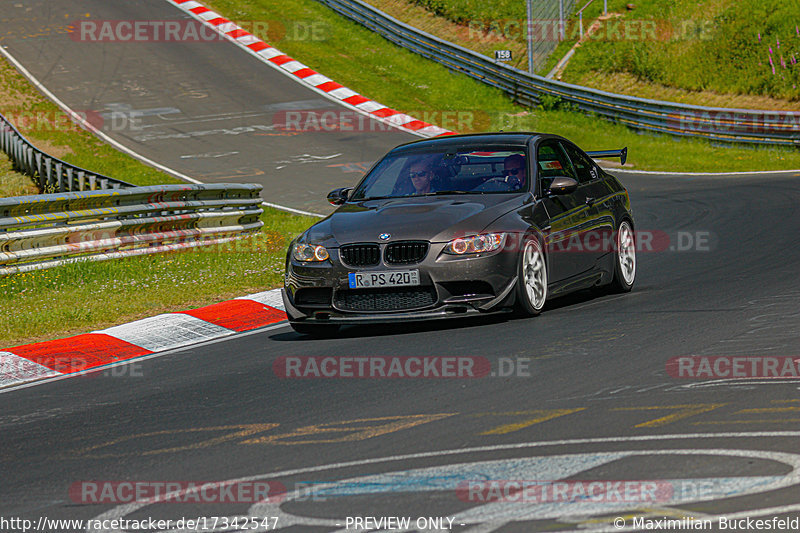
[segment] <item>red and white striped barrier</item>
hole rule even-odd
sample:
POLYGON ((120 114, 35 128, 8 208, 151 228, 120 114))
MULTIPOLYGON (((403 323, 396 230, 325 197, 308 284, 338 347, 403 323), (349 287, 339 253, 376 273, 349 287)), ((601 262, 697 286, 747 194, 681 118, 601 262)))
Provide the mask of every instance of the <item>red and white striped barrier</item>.
POLYGON ((57 340, 20 346, 0 351, 0 387, 7 387, 35 380, 71 374, 123 361, 247 331, 284 321, 286 317, 280 290, 275 289, 183 312, 163 314, 94 332, 57 340))
POLYGON ((280 51, 231 21, 194 0, 169 0, 194 18, 209 26, 229 40, 235 43, 252 55, 290 77, 333 100, 360 113, 404 131, 423 137, 432 137, 455 134, 455 132, 430 124, 376 102, 330 79, 280 51))

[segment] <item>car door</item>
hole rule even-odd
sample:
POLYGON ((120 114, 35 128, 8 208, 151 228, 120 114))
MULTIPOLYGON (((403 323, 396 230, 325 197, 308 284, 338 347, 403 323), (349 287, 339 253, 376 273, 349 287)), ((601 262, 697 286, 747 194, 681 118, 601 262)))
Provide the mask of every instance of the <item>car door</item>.
POLYGON ((577 180, 577 176, 570 160, 557 139, 544 139, 537 145, 535 169, 541 200, 548 214, 548 224, 544 227, 545 245, 549 260, 550 269, 549 273, 551 282, 559 282, 580 274, 589 268, 590 260, 580 253, 579 246, 581 226, 585 223, 589 207, 576 194, 552 195, 546 192, 555 177, 568 177, 577 180))
POLYGON ((587 260, 585 266, 587 270, 596 267, 601 264, 605 255, 613 250, 613 237, 614 227, 613 214, 608 203, 609 191, 602 178, 602 172, 592 160, 573 144, 567 141, 561 141, 562 146, 567 154, 573 166, 578 177, 579 187, 575 193, 576 201, 587 205, 586 218, 582 223, 582 233, 581 244, 587 260))

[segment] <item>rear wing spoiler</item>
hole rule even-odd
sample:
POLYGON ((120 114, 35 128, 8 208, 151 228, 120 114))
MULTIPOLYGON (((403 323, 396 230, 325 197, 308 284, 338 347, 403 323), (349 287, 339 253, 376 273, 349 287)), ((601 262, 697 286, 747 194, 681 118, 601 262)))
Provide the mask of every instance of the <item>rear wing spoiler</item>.
POLYGON ((627 157, 627 147, 619 150, 592 151, 585 152, 594 159, 601 158, 620 158, 622 166, 626 163, 627 157))

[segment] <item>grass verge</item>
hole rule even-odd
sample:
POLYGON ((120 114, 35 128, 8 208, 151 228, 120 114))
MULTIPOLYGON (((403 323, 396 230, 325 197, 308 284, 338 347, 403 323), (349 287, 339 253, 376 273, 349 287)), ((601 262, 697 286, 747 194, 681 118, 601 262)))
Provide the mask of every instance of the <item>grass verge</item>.
MULTIPOLYGON (((92 263, 76 263, 52 269, 0 278, 0 349, 22 344, 68 336, 167 312, 185 310, 276 287, 281 284, 285 251, 291 239, 312 224, 315 219, 267 209, 262 216, 265 227, 252 237, 226 244, 187 251, 92 263)), ((111 148, 88 132, 72 125, 58 108, 37 91, 7 62, 0 60, 0 109, 32 143, 50 154, 82 167, 140 185, 176 183, 175 179, 111 148)), ((10 160, 0 153, 0 196, 13 196, 39 193, 30 179, 12 171, 10 160)))
POLYGON ((251 237, 218 246, 203 247, 193 250, 93 263, 76 263, 52 269, 0 278, 0 348, 77 334, 162 313, 194 308, 279 286, 282 280, 286 249, 293 236, 303 231, 316 219, 288 214, 267 208, 262 217, 265 225, 262 231, 251 237))
POLYGON ((419 118, 462 133, 503 129, 507 131, 543 131, 564 135, 586 149, 603 149, 629 146, 629 168, 653 170, 699 172, 800 169, 800 152, 789 148, 715 146, 705 140, 679 139, 663 135, 642 134, 598 118, 559 109, 557 102, 550 104, 554 109, 528 109, 512 104, 503 93, 468 77, 454 74, 445 68, 391 43, 365 28, 341 17, 315 0, 295 0, 289 3, 279 0, 208 0, 210 6, 235 22, 272 21, 287 27, 313 20, 318 30, 311 38, 307 32, 300 38, 272 39, 276 35, 257 31, 260 37, 327 76, 384 104, 419 118), (442 120, 445 114, 452 120, 442 120))
POLYGON ((13 170, 11 162, 5 154, 0 153, 0 198, 38 194, 38 189, 28 177, 13 170))

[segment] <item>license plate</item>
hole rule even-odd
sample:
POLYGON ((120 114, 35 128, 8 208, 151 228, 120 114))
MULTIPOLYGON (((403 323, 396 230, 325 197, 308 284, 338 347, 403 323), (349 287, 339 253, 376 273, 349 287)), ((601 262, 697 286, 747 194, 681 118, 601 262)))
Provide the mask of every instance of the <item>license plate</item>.
POLYGON ((407 271, 365 272, 359 272, 349 273, 349 287, 353 289, 362 288, 409 286, 415 286, 420 284, 418 270, 409 270, 407 271))

